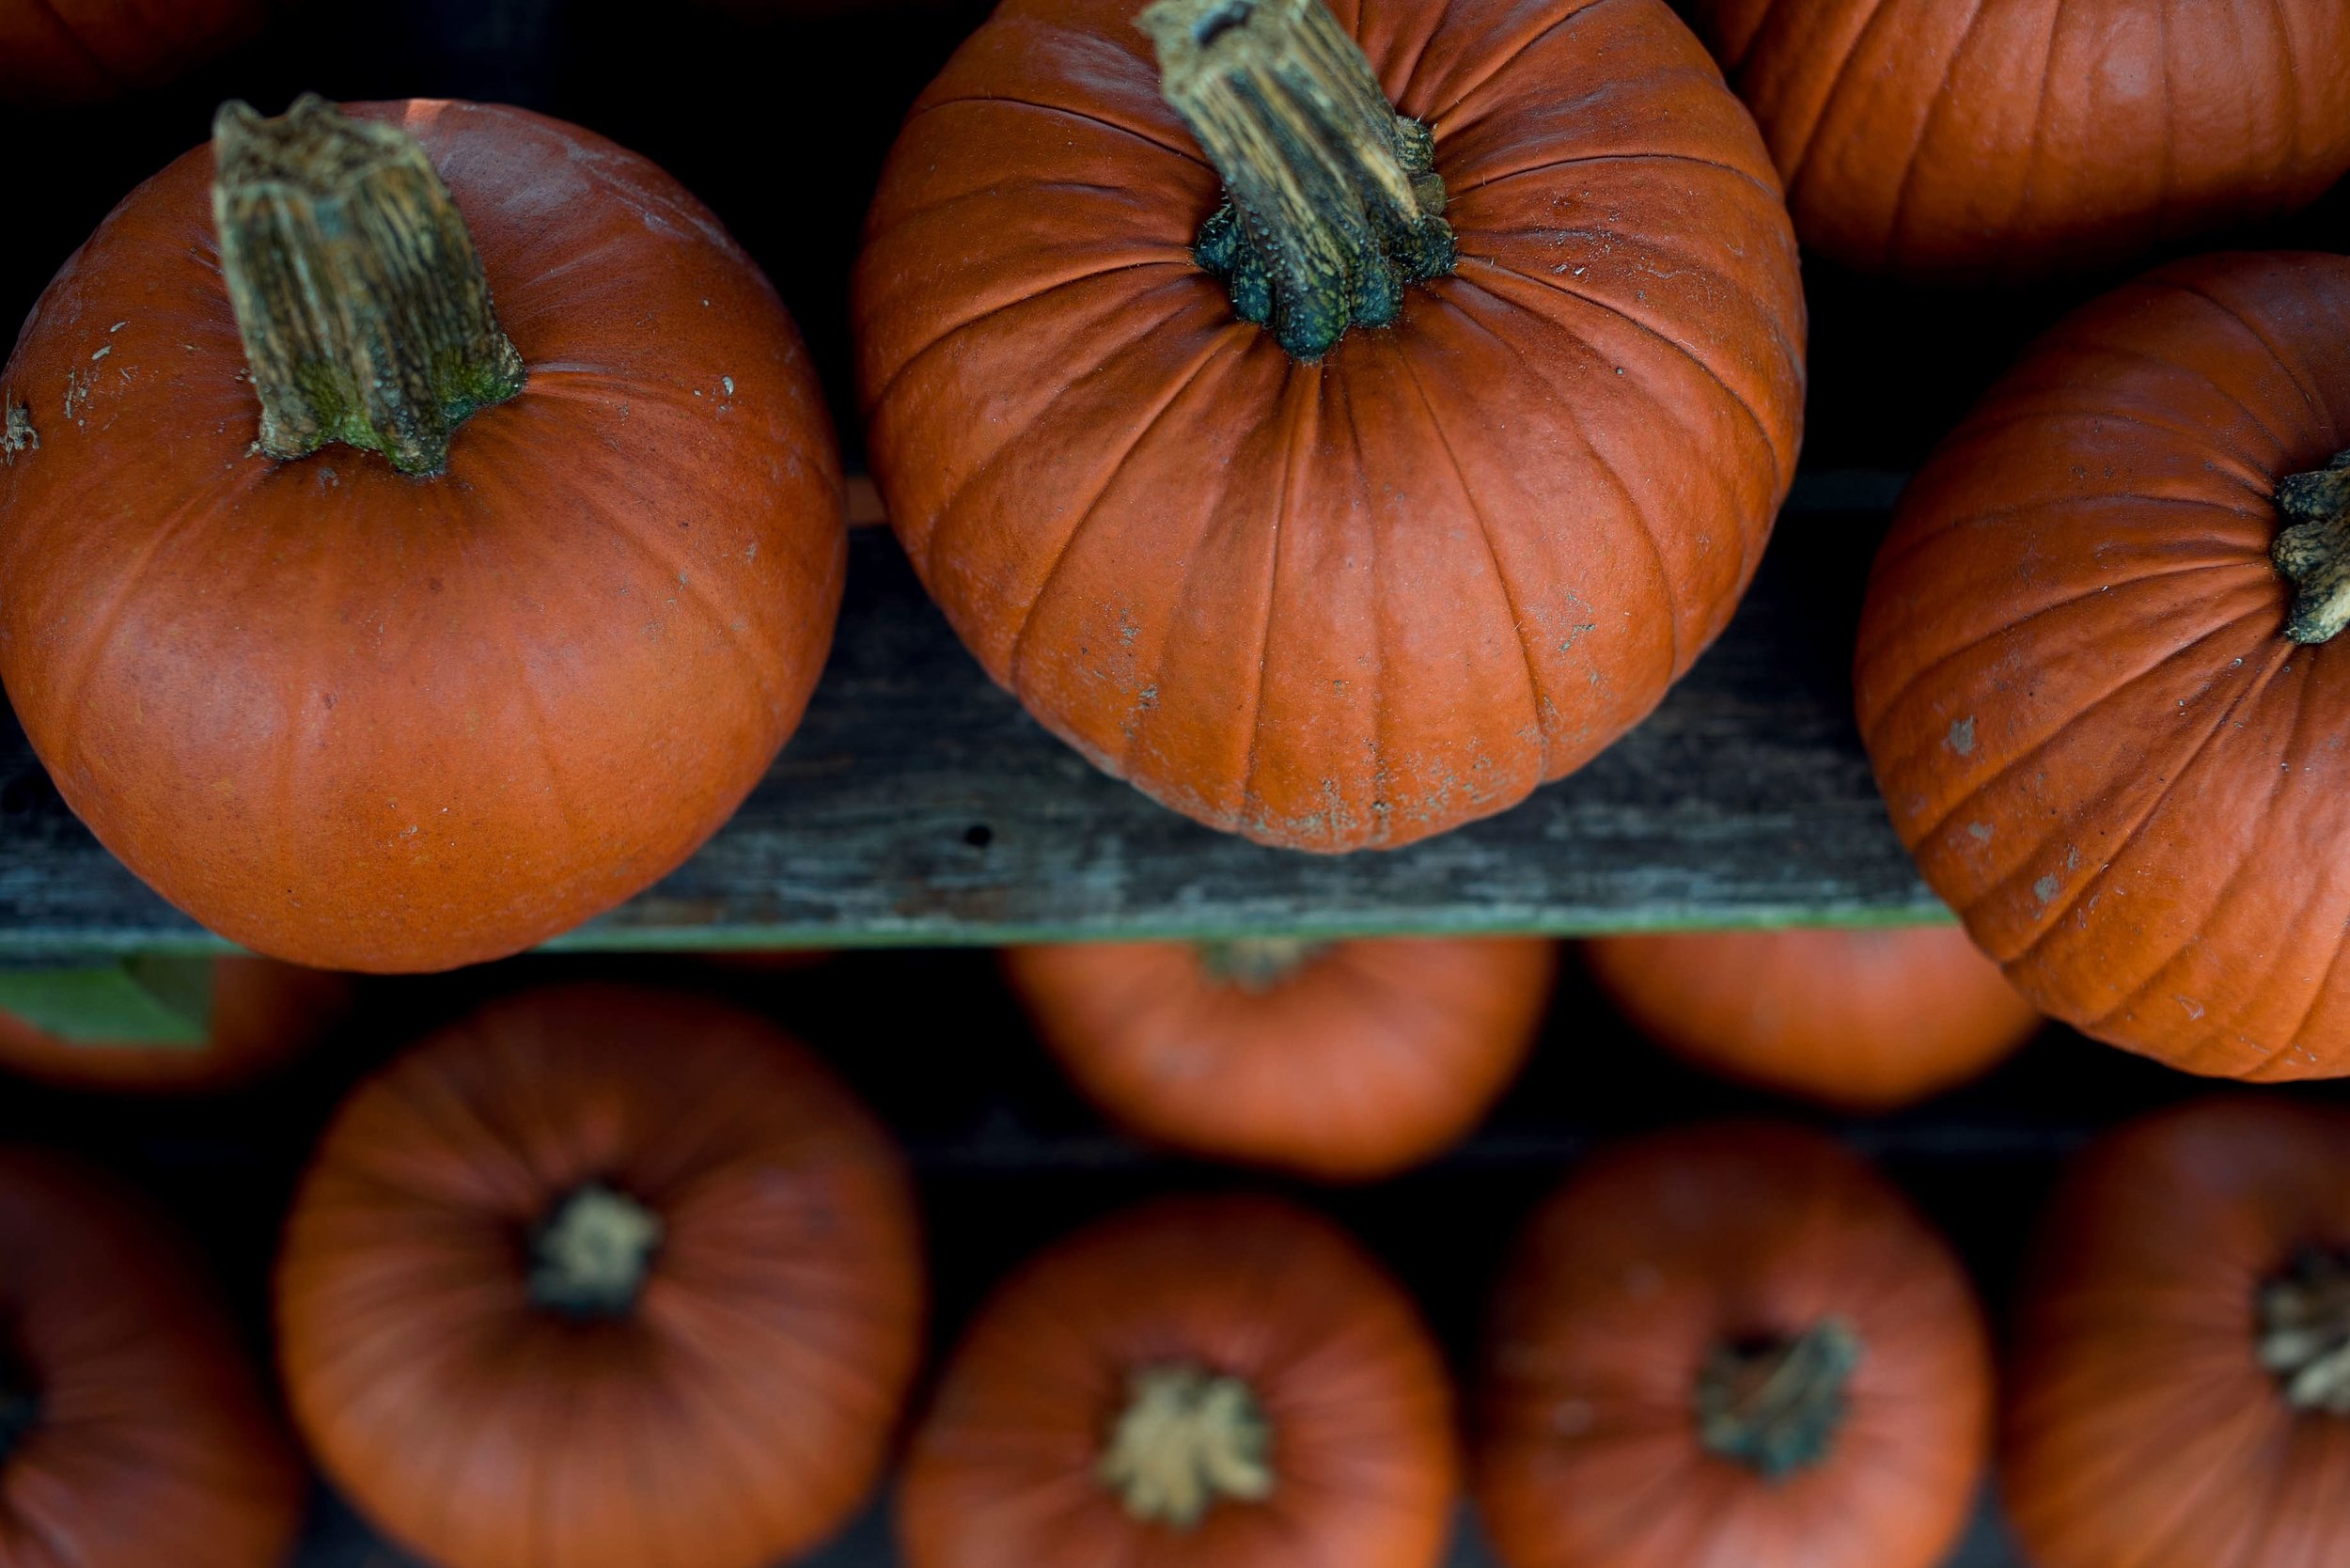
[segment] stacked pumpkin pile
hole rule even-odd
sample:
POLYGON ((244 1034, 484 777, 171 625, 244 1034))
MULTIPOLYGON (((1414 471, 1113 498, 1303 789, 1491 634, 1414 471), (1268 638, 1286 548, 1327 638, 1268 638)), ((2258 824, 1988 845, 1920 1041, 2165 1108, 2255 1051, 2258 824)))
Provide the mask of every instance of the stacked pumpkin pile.
MULTIPOLYGON (((1390 10, 1297 0, 1007 0, 915 107, 875 196, 853 306, 876 479, 915 568, 979 661, 1073 747, 1179 811, 1272 845, 1329 852, 1404 845, 1514 804, 1638 724, 1731 618, 1795 470, 1806 372, 1797 238, 1849 265, 1972 284, 2111 262, 2308 203, 2350 166, 2350 8, 2279 0, 2252 14, 2170 0, 1702 0, 1693 8, 1738 89, 1661 0, 1454 0, 1390 10)), ((616 904, 679 865, 731 814, 797 725, 829 645, 844 564, 839 454, 791 319, 717 220, 662 170, 579 128, 494 105, 303 102, 274 120, 231 104, 212 138, 127 196, 43 294, 0 376, 0 681, 62 794, 109 848, 179 907, 260 954, 209 972, 210 1048, 171 1058, 0 1025, 0 1052, 50 1077, 144 1082, 258 1072, 335 1031, 353 971, 433 971, 514 953, 616 904)), ((1982 1314, 1951 1250, 1878 1173, 1815 1134, 1753 1124, 1675 1131, 1596 1156, 1535 1217, 1496 1298, 1468 1419, 1411 1300, 1348 1236, 1287 1199, 1175 1199, 1083 1231, 1006 1282, 943 1368, 904 1445, 899 1534, 912 1568, 1026 1568, 1039 1561, 1435 1563, 1465 1479, 1510 1568, 1753 1561, 1928 1568, 1964 1527, 1999 1426, 2011 1514, 2045 1568, 2323 1562, 2350 1528, 2350 1127, 2334 1109, 2248 1098, 2174 1110, 2091 1150, 2053 1210, 1997 1400, 1982 1314)), ((1592 973, 1643 1029, 1728 1073, 1856 1110, 1898 1106, 1987 1068, 2048 1014, 2192 1072, 2275 1079, 2350 1071, 2349 874, 2329 639, 2350 621, 2350 261, 2309 253, 2179 260, 2086 306, 2028 353, 1911 483, 1872 582, 1855 667, 1860 724, 1895 823, 1966 933, 1795 933, 1596 943, 1592 973)), ((928 1297, 912 1182, 886 1133, 811 1054, 757 1020, 702 1001, 589 986, 511 996, 415 1046, 344 1103, 293 1199, 275 1279, 276 1358, 293 1424, 324 1470, 391 1535, 446 1568, 754 1568, 825 1539, 877 1484, 916 1391, 928 1297)), ((1390 1174, 1460 1139, 1509 1084, 1542 1019, 1553 954, 1527 941, 1023 950, 1005 961, 1042 1038, 1114 1117, 1174 1148, 1332 1181, 1390 1174)), ((200 1272, 132 1198, 44 1155, 0 1157, 0 1563, 267 1568, 290 1550, 301 1472, 200 1272)), ((79 43, 61 9, 0 1, 0 92, 29 97, 22 62, 79 43)), ((235 33, 225 6, 156 57, 85 47, 92 91, 235 33)))

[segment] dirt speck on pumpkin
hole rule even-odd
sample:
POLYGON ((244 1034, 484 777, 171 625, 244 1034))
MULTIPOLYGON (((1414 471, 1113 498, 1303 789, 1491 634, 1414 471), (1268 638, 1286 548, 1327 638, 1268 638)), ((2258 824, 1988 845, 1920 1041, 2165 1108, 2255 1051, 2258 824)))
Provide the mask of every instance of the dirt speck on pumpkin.
POLYGON ((1977 842, 1988 843, 1993 837, 1994 830, 1989 824, 1979 822, 1968 823, 1967 832, 1977 842))
POLYGON ((2038 879, 2033 886, 2033 893, 2039 902, 2045 904, 2053 901, 2061 889, 2060 880, 2055 874, 2047 874, 2038 879))
POLYGON ((0 463, 12 467, 19 454, 39 450, 40 438, 32 421, 30 408, 10 399, 0 401, 0 406, 5 406, 5 421, 0 423, 0 463))
POLYGON ((1961 757, 1970 755, 1975 746, 1975 719, 1971 716, 1953 721, 1947 735, 1947 745, 1961 757))

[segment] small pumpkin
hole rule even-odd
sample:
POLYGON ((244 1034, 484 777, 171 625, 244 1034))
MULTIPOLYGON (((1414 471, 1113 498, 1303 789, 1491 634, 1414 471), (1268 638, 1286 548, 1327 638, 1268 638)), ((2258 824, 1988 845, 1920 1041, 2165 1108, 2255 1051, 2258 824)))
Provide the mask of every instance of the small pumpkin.
POLYGON ((67 1088, 155 1093, 198 1092, 233 1087, 270 1072, 316 1044, 349 1011, 352 983, 344 976, 240 955, 208 961, 202 1039, 186 1041, 70 1038, 27 1018, 0 1011, 0 1069, 67 1088))
POLYGON ((1839 261, 1874 271, 1965 282, 2024 278, 2114 262, 2201 231, 2270 218, 2313 201, 2350 168, 2350 11, 2337 0, 2270 0, 2247 9, 2198 0, 2042 0, 2003 6, 1982 0, 1695 0, 1691 13, 1758 120, 1780 172, 1803 243, 1839 261))
POLYGON ((1361 1568, 1436 1568, 1449 1532, 1459 1485, 1451 1399, 1445 1369, 1408 1299, 1353 1242, 1325 1220, 1280 1200, 1241 1196, 1161 1200, 1085 1230, 1026 1266, 984 1306, 948 1367, 916 1439, 898 1491, 898 1531, 908 1568, 1038 1568, 1042 1564, 1151 1563, 1155 1568, 1289 1568, 1303 1562, 1361 1568))
POLYGON ((51 283, 0 376, 0 679, 62 796, 105 845, 174 903, 245 948, 322 968, 438 970, 515 951, 614 905, 675 867, 729 816, 796 724, 825 655, 843 579, 841 483, 827 415, 793 325, 762 275, 693 196, 653 165, 582 130, 516 109, 416 100, 337 110, 308 98, 279 120, 227 107, 213 139, 133 192, 51 283))
POLYGON ((1404 844, 1500 809, 1581 765, 1646 715, 1727 621, 1759 558, 1799 445, 1805 318, 1792 234, 1766 154, 1709 59, 1662 0, 1453 0, 1383 9, 1343 0, 1007 0, 917 102, 882 174, 852 302, 874 469, 892 523, 924 583, 992 676, 1095 764, 1197 820, 1274 845, 1329 852, 1404 844))
POLYGON ((1613 1149, 1578 1172, 1533 1219, 1504 1280, 1490 1332, 1475 1474, 1486 1530, 1508 1568, 1672 1568, 1732 1560, 1747 1568, 1934 1568, 1970 1519, 1991 1440, 1992 1377, 1986 1331, 1966 1278, 1950 1249, 1901 1196, 1856 1157, 1816 1135, 1765 1123, 1682 1129, 1613 1149))
POLYGON ((1084 1090, 1118 1120, 1152 1139, 1192 1152, 1346 1181, 1386 1174, 1432 1156, 1463 1137, 1503 1091, 1528 1056, 1550 989, 1556 948, 1544 939, 1107 944, 1019 948, 1007 950, 1004 966, 1042 1037, 1084 1090))
POLYGON ((141 1203, 94 1174, 50 1155, 15 1148, 0 1150, 0 1560, 16 1568, 281 1568, 300 1526, 306 1482, 212 1287, 172 1233, 141 1203))
POLYGON ((2038 1243, 2014 1337, 2000 1465, 2006 1512, 2038 1568, 2277 1568, 2334 1561, 2350 1533, 2350 1117, 2338 1107, 2246 1096, 2177 1106, 2111 1135, 2082 1155, 2067 1176, 2038 1243))
POLYGON ((2038 342, 1940 447, 1905 490, 1868 588, 1854 670, 1859 726, 1894 823, 1928 882, 2033 1005, 2093 1036, 2194 1072, 2258 1079, 2350 1073, 2350 972, 2339 962, 2350 907, 2350 798, 2333 785, 2334 733, 2350 718, 2350 654, 2328 638, 2350 616, 2350 259, 2311 253, 2207 257, 2165 267, 2082 308, 2038 342))
POLYGON ((1584 944, 1587 964, 1602 990, 1641 1032, 1700 1067, 1850 1111, 1874 1112, 1908 1105, 1974 1077, 2014 1052, 2043 1022, 1961 931, 1949 926, 1888 930, 1807 929, 1609 937, 1584 944))
POLYGON ((296 1194, 275 1280, 281 1366, 296 1420, 329 1475, 389 1534, 445 1568, 638 1568, 652 1562, 757 1568, 817 1544, 858 1508, 878 1478, 921 1347, 924 1285, 910 1181, 884 1132, 814 1057, 757 1019, 699 998, 587 984, 508 997, 433 1038, 362 1086, 337 1113, 296 1194))
POLYGON ((268 0, 0 0, 0 105, 22 109, 42 109, 102 102, 127 91, 164 83, 258 33, 268 12, 268 0))

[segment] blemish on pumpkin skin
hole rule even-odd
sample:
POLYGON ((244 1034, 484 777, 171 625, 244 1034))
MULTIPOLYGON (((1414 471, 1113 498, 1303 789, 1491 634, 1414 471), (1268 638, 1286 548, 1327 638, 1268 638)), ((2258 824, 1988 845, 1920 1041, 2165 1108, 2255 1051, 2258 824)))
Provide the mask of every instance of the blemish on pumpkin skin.
POLYGON ((1982 823, 1968 823, 1967 832, 1977 842, 1988 844, 1993 837, 1993 830, 1990 825, 1982 823))
POLYGON ((2037 901, 2044 905, 2053 901, 2062 888, 2059 878, 2052 873, 2042 877, 2034 883, 2032 890, 2037 901))
POLYGON ((40 447, 40 438, 33 423, 29 407, 10 400, 4 400, 5 418, 0 424, 0 465, 12 466, 20 453, 38 451, 40 447))
POLYGON ((1946 744, 1961 757, 1970 755, 1975 746, 1975 719, 1971 716, 1952 721, 1946 738, 1946 744))

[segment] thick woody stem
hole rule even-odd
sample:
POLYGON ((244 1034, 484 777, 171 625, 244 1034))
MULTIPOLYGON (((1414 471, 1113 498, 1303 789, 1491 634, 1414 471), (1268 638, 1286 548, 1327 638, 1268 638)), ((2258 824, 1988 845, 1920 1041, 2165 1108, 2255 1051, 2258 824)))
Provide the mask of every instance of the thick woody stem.
POLYGON ((606 1317, 626 1314, 636 1303, 665 1229, 659 1216, 635 1200, 592 1181, 569 1193, 533 1236, 529 1293, 532 1303, 544 1309, 577 1317, 606 1317))
POLYGON ((1395 113, 1362 51, 1320 0, 1159 0, 1138 18, 1155 44, 1165 97, 1182 116, 1223 180, 1227 202, 1202 227, 1194 254, 1204 268, 1226 281, 1236 313, 1268 328, 1293 357, 1309 363, 1329 351, 1351 323, 1380 327, 1396 320, 1406 286, 1450 273, 1457 259, 1453 233, 1442 216, 1446 190, 1434 166, 1434 140, 1429 127, 1395 113))
POLYGON ((2272 545, 2271 559, 2297 590, 2284 635, 2304 644, 2325 643, 2350 623, 2350 450, 2337 455, 2326 468, 2289 477, 2279 485, 2275 500, 2286 523, 2272 545))
POLYGON ((1268 1457, 1272 1437, 1270 1426, 1253 1391, 1238 1377, 1214 1374, 1196 1365, 1178 1363, 1141 1369, 1130 1379, 1127 1403, 1115 1423, 1096 1470, 1098 1481, 1117 1496, 1132 1519, 1184 1530, 1194 1529, 1220 1500, 1261 1501, 1272 1497, 1277 1481, 1268 1457))
POLYGON ((516 395, 525 379, 521 357, 497 322, 481 264, 448 191, 414 138, 392 126, 351 120, 315 95, 305 95, 281 118, 266 119, 242 102, 224 105, 215 119, 213 206, 224 271, 261 409, 259 448, 273 459, 296 460, 333 441, 383 453, 400 472, 427 476, 445 467, 451 433, 470 414, 516 395))
POLYGON ((1695 1395, 1700 1442, 1709 1452, 1750 1466, 1768 1482, 1778 1482, 1827 1457, 1848 1412, 1847 1386, 1864 1353, 1858 1334, 1841 1319, 1828 1318, 1795 1336, 1716 1346, 1700 1372, 1695 1395))
POLYGON ((1211 982, 1259 994, 1277 988, 1325 952, 1328 944, 1292 938, 1258 938, 1198 943, 1197 949, 1201 971, 1211 982))
POLYGON ((2259 1335, 2257 1351, 2261 1365, 2277 1376, 2288 1403, 2295 1409, 2350 1417, 2350 1256, 2312 1249, 2300 1255, 2287 1274, 2263 1286, 2256 1302, 2259 1335))

